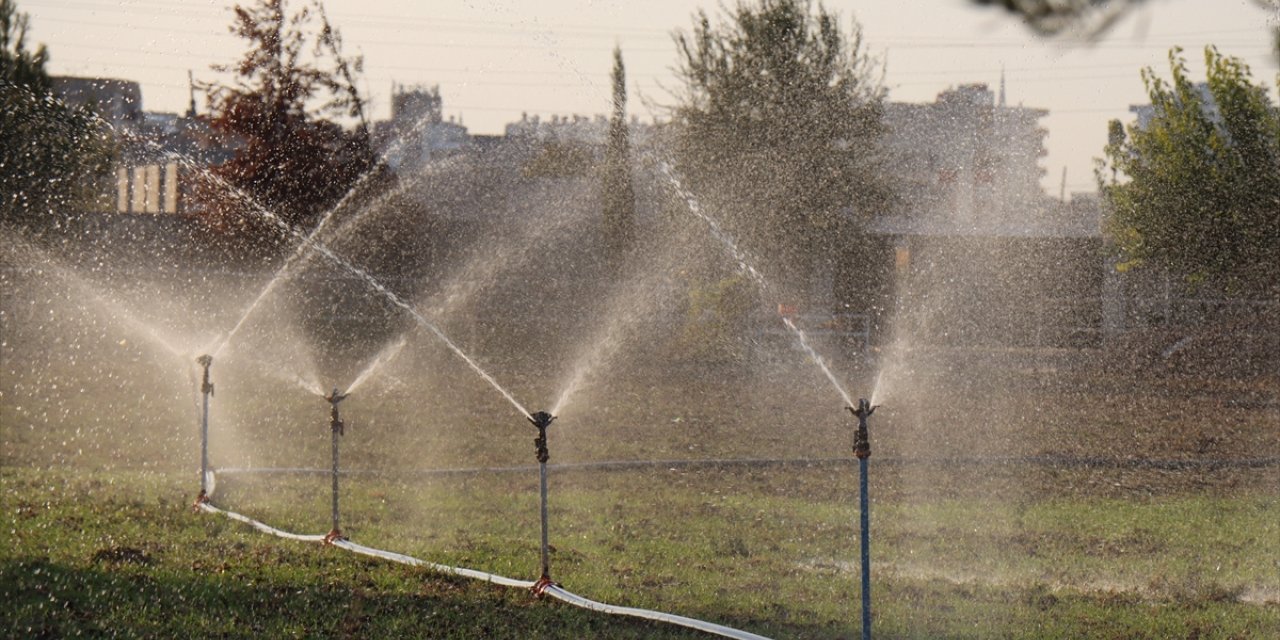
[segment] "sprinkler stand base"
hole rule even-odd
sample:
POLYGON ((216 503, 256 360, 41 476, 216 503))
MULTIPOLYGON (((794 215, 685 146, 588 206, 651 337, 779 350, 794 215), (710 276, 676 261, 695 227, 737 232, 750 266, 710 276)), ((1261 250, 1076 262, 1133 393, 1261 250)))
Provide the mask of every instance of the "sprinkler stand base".
POLYGON ((202 505, 210 503, 210 499, 205 490, 201 490, 192 504, 192 511, 196 512, 200 511, 202 505))
POLYGON ((347 539, 341 531, 337 529, 333 529, 328 533, 326 534, 322 542, 327 545, 333 544, 334 542, 341 541, 346 541, 347 539))

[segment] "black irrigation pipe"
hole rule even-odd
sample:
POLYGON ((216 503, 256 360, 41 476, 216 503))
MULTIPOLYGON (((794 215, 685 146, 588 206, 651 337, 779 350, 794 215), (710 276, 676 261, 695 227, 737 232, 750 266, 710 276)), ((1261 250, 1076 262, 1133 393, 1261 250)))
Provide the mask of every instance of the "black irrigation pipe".
MULTIPOLYGON (((976 456, 933 458, 877 457, 876 463, 880 465, 912 467, 920 466, 951 467, 974 465, 1028 466, 1076 469, 1148 469, 1172 471, 1234 469, 1257 469, 1280 466, 1280 457, 1225 459, 1161 459, 1042 455, 1038 456, 976 456)), ((622 471, 642 469, 678 470, 744 468, 832 467, 853 466, 858 462, 856 458, 729 458, 694 460, 621 460, 547 465, 550 471, 622 471)), ((539 470, 535 465, 436 469, 389 470, 347 469, 340 472, 345 475, 373 475, 456 476, 517 473, 528 473, 539 470)), ((257 474, 296 475, 331 474, 331 469, 295 467, 218 468, 219 475, 257 474)))

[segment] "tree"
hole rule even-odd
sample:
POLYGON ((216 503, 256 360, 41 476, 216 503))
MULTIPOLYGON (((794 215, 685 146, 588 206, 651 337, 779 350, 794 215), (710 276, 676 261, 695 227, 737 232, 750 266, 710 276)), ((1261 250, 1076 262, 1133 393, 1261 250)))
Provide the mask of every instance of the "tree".
POLYGON ((5 185, 0 197, 0 219, 21 226, 44 225, 66 214, 70 209, 88 204, 97 194, 97 181, 109 170, 112 145, 91 112, 67 105, 53 95, 52 83, 45 69, 49 54, 42 44, 33 51, 27 48, 28 16, 17 11, 16 3, 11 0, 0 0, 0 115, 0 184, 5 185))
POLYGON ((1172 82, 1164 82, 1149 67, 1141 73, 1154 110, 1150 122, 1133 124, 1121 131, 1115 122, 1097 173, 1101 193, 1109 207, 1107 227, 1126 261, 1121 267, 1152 264, 1185 276, 1192 284, 1214 279, 1230 289, 1280 292, 1280 113, 1262 85, 1253 85, 1247 65, 1210 47, 1206 49, 1207 84, 1192 83, 1179 48, 1170 52, 1172 82))
POLYGON ((613 93, 613 106, 605 155, 603 183, 604 216, 609 254, 615 258, 632 245, 634 231, 635 196, 631 178, 629 133, 626 110, 626 89, 625 70, 620 48, 615 48, 612 77, 613 93))
POLYGON ((755 5, 739 4, 727 20, 713 27, 704 12, 698 12, 692 35, 675 35, 680 57, 677 71, 684 88, 672 117, 677 129, 678 168, 699 196, 717 203, 723 219, 758 258, 769 260, 770 270, 788 280, 792 291, 806 292, 816 269, 829 267, 838 250, 847 252, 851 238, 866 220, 889 204, 890 192, 881 177, 878 147, 885 90, 873 78, 873 62, 862 49, 860 28, 855 21, 847 38, 836 16, 803 0, 761 0, 755 5))
MULTIPOLYGON (((243 191, 296 229, 311 228, 326 209, 336 204, 375 162, 363 114, 363 102, 353 84, 361 62, 341 56, 341 37, 329 24, 319 0, 306 5, 291 16, 286 16, 283 0, 260 0, 250 7, 235 5, 231 32, 249 42, 250 48, 236 65, 215 65, 214 70, 236 74, 234 86, 205 85, 212 111, 211 127, 239 147, 233 159, 211 170, 220 179, 243 191), (309 26, 317 15, 321 23, 314 38, 313 59, 305 57, 309 26), (348 132, 335 120, 354 117, 362 126, 348 132), (335 69, 324 69, 319 64, 325 55, 333 59, 335 69), (313 109, 313 103, 325 95, 328 99, 313 109)), ((221 183, 206 184, 202 195, 214 205, 209 215, 214 225, 250 242, 282 238, 268 223, 245 209, 245 203, 228 194, 221 183)))

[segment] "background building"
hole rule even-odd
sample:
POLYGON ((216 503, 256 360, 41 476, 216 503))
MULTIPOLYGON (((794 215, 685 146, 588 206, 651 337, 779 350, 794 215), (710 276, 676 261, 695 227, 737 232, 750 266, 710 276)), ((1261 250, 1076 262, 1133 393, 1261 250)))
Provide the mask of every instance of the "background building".
POLYGON ((90 109, 115 129, 138 127, 143 122, 142 97, 139 83, 135 81, 107 78, 95 78, 56 76, 51 78, 54 94, 70 105, 90 109))
POLYGON ((393 87, 391 120, 375 123, 372 133, 376 150, 385 157, 387 166, 396 171, 411 170, 433 159, 461 151, 469 145, 470 139, 466 128, 460 123, 455 123, 452 118, 446 121, 443 115, 443 102, 438 86, 431 87, 419 86, 408 87, 398 85, 393 87))
POLYGON ((1002 87, 999 98, 984 84, 968 84, 940 93, 934 103, 887 103, 884 122, 888 133, 885 142, 893 174, 898 178, 906 209, 900 215, 938 227, 962 229, 972 233, 1001 231, 1010 227, 1022 228, 1040 222, 1048 203, 1040 184, 1044 171, 1039 162, 1046 154, 1044 142, 1048 132, 1039 123, 1049 112, 1045 109, 1007 106, 1002 87))

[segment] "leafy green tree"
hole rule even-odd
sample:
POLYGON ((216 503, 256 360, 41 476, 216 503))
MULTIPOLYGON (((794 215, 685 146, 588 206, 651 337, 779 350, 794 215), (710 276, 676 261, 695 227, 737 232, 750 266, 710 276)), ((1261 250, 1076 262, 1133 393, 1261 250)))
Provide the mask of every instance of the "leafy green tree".
POLYGON ((626 87, 625 70, 620 48, 615 48, 612 76, 613 92, 613 106, 605 155, 603 183, 604 216, 609 252, 616 257, 632 245, 634 231, 635 197, 631 176, 630 155, 630 142, 626 111, 626 87))
POLYGON ((884 91, 874 74, 874 61, 863 51, 860 28, 855 21, 848 36, 840 27, 838 17, 804 0, 760 0, 753 4, 739 4, 723 22, 713 26, 705 13, 699 11, 692 33, 675 35, 680 57, 677 72, 682 83, 672 115, 676 131, 677 167, 698 196, 709 201, 738 238, 795 292, 807 292, 816 268, 829 269, 838 252, 848 251, 862 224, 889 204, 891 193, 883 180, 878 151, 884 91))
POLYGON ((100 181, 110 168, 112 144, 92 112, 65 104, 54 96, 51 81, 45 69, 49 54, 43 44, 31 52, 26 41, 30 18, 19 12, 13 0, 0 0, 0 182, 4 187, 0 194, 0 218, 9 223, 30 227, 47 225, 75 209, 91 206, 100 189, 100 181))
POLYGON ((375 162, 364 120, 363 102, 354 86, 360 59, 348 60, 341 55, 341 37, 329 24, 318 1, 307 4, 291 15, 286 14, 283 0, 260 0, 249 7, 235 5, 231 32, 249 42, 249 48, 237 64, 213 67, 218 71, 235 73, 236 81, 229 86, 208 83, 204 88, 211 102, 212 127, 238 149, 233 159, 212 169, 220 180, 204 185, 203 198, 211 204, 210 219, 217 226, 250 243, 279 241, 280 235, 225 188, 222 180, 246 193, 296 229, 312 228, 326 209, 336 204, 375 162), (362 124, 354 130, 345 129, 338 121, 352 117, 362 124), (320 66, 324 53, 333 61, 334 69, 320 66))
POLYGON ((1233 290, 1280 292, 1280 113, 1263 86, 1253 84, 1248 67, 1237 58, 1227 57, 1210 46, 1205 52, 1208 82, 1199 86, 1190 79, 1179 48, 1169 53, 1173 79, 1166 83, 1149 68, 1142 74, 1154 111, 1150 122, 1133 124, 1121 131, 1115 122, 1097 173, 1101 192, 1108 206, 1108 230, 1127 260, 1122 267, 1148 263, 1184 276, 1192 283, 1216 281, 1233 290))

